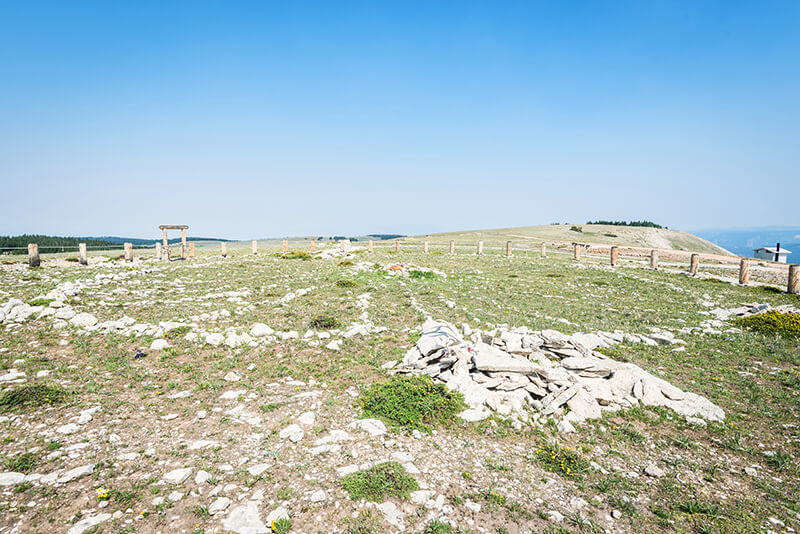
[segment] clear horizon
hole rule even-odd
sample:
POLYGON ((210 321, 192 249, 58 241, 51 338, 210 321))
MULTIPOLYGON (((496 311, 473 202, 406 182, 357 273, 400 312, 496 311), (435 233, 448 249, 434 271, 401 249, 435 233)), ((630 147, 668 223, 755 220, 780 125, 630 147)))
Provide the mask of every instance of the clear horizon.
POLYGON ((357 235, 375 232, 417 234, 605 219, 650 220, 671 228, 689 230, 798 225, 800 137, 796 95, 800 93, 800 4, 793 2, 653 2, 503 3, 453 2, 400 4, 296 2, 289 4, 39 2, 0 4, 0 172, 4 201, 0 216, 0 233, 158 238, 158 224, 188 224, 193 236, 245 239, 291 235, 357 235))

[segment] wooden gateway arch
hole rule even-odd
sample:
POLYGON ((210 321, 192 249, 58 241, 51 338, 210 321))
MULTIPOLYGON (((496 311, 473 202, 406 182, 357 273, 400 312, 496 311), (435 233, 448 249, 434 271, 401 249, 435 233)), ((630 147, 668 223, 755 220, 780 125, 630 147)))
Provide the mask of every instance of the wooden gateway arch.
MULTIPOLYGON (((157 250, 157 255, 161 260, 170 261, 170 247, 167 232, 169 230, 181 230, 181 259, 186 259, 186 232, 188 228, 188 225, 161 225, 158 227, 162 230, 163 242, 163 250, 157 250)), ((157 249, 161 249, 161 244, 157 243, 157 249)))

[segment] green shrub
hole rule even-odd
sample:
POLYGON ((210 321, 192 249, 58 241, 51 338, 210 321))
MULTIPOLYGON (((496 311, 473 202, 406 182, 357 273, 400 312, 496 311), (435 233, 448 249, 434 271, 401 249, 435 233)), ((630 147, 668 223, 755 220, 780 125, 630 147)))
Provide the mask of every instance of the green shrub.
POLYGON ((163 336, 169 339, 176 339, 184 336, 192 330, 190 326, 186 325, 184 326, 180 326, 172 329, 166 332, 163 336))
POLYGON ((486 490, 481 494, 484 499, 491 504, 502 506, 507 503, 507 497, 503 495, 492 490, 486 490))
POLYGON ((321 330, 325 330, 332 329, 339 327, 340 325, 339 321, 333 317, 329 316, 317 316, 311 320, 309 324, 309 328, 321 330))
POLYGON ((428 279, 434 279, 438 276, 434 272, 430 271, 410 270, 408 273, 410 278, 415 280, 428 279))
POLYGON ((38 462, 38 456, 33 453, 24 453, 13 457, 6 458, 5 463, 6 468, 11 471, 26 473, 31 472, 38 462))
POLYGON ((54 299, 40 298, 38 298, 33 300, 28 303, 31 306, 49 306, 50 303, 54 301, 54 299))
POLYGON ((28 384, 0 394, 0 409, 7 411, 22 408, 34 406, 39 406, 64 402, 69 397, 69 392, 60 387, 55 387, 43 384, 28 384))
POLYGON ((570 231, 581 233, 583 232, 581 227, 579 226, 571 226, 570 231))
POLYGON ((800 389, 800 371, 796 369, 786 369, 779 372, 777 376, 783 385, 790 388, 800 389))
POLYGON ((358 284, 356 281, 348 279, 346 279, 336 280, 335 285, 340 288, 354 288, 358 286, 358 284))
POLYGON ((282 518, 275 521, 274 520, 270 526, 272 532, 279 534, 288 534, 291 530, 292 522, 286 518, 282 518))
POLYGON ((737 326, 750 329, 763 334, 775 334, 787 337, 795 338, 800 337, 800 313, 784 312, 780 312, 771 310, 760 314, 736 319, 732 322, 737 326))
POLYGON ((536 449, 535 458, 547 471, 558 473, 568 478, 578 479, 582 477, 589 467, 588 461, 581 456, 578 452, 573 449, 561 446, 557 443, 548 443, 536 449))
POLYGON ((429 376, 409 376, 397 375, 387 381, 375 384, 366 389, 360 400, 361 407, 365 416, 378 418, 392 425, 411 430, 415 429, 427 432, 436 426, 449 424, 454 419, 456 414, 465 407, 462 394, 448 390, 443 383, 435 383, 429 376))
POLYGON ((692 515, 698 514, 713 517, 718 517, 722 511, 717 504, 705 503, 693 499, 693 500, 684 502, 677 505, 678 510, 687 514, 692 515))
POLYGON ((23 493, 32 487, 33 487, 33 484, 29 482, 23 482, 19 484, 17 484, 14 488, 14 493, 23 493))
POLYGON ((419 489, 417 481, 405 471, 402 465, 397 462, 385 462, 374 466, 369 469, 349 474, 342 479, 342 485, 353 500, 362 499, 375 502, 381 502, 390 497, 395 497, 403 499, 408 498, 410 492, 419 489))
POLYGON ((307 260, 311 260, 313 256, 309 252, 303 251, 290 251, 284 254, 279 254, 280 257, 284 259, 294 259, 307 260))
POLYGON ((344 260, 338 263, 339 266, 343 266, 345 267, 355 265, 353 264, 355 263, 350 260, 344 260))

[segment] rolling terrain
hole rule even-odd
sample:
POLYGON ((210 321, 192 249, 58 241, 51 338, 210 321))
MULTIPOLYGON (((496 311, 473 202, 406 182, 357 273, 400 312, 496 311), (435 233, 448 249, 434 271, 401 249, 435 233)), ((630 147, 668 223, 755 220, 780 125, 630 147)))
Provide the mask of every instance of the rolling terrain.
POLYGON ((499 246, 510 240, 514 242, 514 246, 525 247, 527 243, 533 248, 538 247, 543 241, 554 244, 568 244, 574 242, 597 245, 668 249, 723 255, 732 255, 729 251, 693 234, 677 230, 640 227, 601 225, 564 225, 544 225, 430 234, 430 237, 416 236, 404 239, 410 242, 420 242, 426 240, 433 242, 448 242, 453 239, 458 244, 473 244, 480 240, 484 241, 487 246, 499 246), (570 228, 581 228, 580 233, 570 228))

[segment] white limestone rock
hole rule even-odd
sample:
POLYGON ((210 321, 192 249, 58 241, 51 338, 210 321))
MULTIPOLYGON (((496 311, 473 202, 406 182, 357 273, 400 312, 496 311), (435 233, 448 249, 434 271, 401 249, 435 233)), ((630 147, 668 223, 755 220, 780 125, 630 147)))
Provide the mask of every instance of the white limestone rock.
POLYGON ((296 443, 302 440, 304 436, 304 431, 299 425, 295 424, 291 424, 284 428, 279 432, 279 437, 282 439, 288 439, 294 443, 296 443))
POLYGON ((170 346, 167 340, 165 339, 157 339, 152 342, 150 346, 150 350, 162 350, 167 348, 170 346))
POLYGON ((169 484, 181 484, 188 479, 193 471, 193 468, 188 467, 176 469, 166 473, 162 477, 163 481, 169 484))
POLYGON ((70 319, 69 321, 72 325, 85 328, 94 326, 98 323, 98 319, 93 315, 89 313, 79 313, 70 319))
POLYGON ((271 531, 261 520, 258 508, 258 503, 254 501, 248 501, 243 504, 236 507, 223 519, 223 528, 228 531, 238 534, 265 534, 271 531))
POLYGON ((250 330, 251 335, 257 337, 263 337, 268 336, 274 334, 274 330, 266 324, 260 323, 254 323, 250 330))
POLYGON ((380 436, 386 433, 387 429, 385 425, 382 421, 375 419, 361 419, 353 422, 347 427, 357 429, 367 432, 372 437, 380 436))

